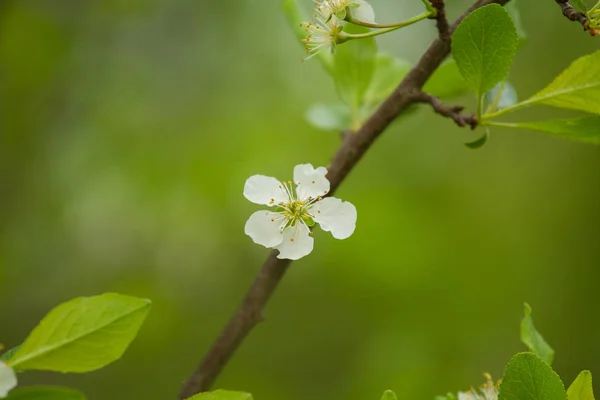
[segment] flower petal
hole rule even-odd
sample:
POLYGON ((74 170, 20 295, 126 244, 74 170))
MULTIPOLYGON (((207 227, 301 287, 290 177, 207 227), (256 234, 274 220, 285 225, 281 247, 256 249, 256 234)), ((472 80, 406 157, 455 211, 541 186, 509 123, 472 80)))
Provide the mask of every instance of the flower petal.
POLYGON ((246 180, 244 188, 244 196, 250 201, 257 204, 272 206, 276 205, 281 202, 288 202, 288 196, 283 188, 282 183, 275 178, 262 175, 254 175, 246 180))
POLYGON ((375 16, 373 8, 367 1, 363 0, 353 0, 354 3, 358 4, 358 7, 353 7, 349 10, 351 10, 352 17, 357 19, 357 20, 369 23, 375 23, 375 16))
POLYGON ((330 188, 330 183, 325 176, 328 170, 324 167, 314 168, 312 164, 302 164, 296 166, 294 169, 294 182, 298 185, 296 191, 300 200, 305 200, 309 197, 317 198, 318 196, 322 196, 328 192, 330 188))
POLYGON ((0 362, 0 398, 6 397, 9 391, 16 387, 17 383, 17 379, 15 374, 13 370, 9 366, 2 362, 0 362))
POLYGON ((276 247, 280 252, 277 257, 281 259, 287 259, 296 260, 309 254, 312 250, 314 245, 314 241, 313 237, 309 235, 309 231, 307 227, 300 223, 295 224, 297 225, 286 228, 283 233, 283 241, 276 247))
POLYGON ((355 229, 357 217, 357 212, 355 206, 348 202, 344 202, 338 198, 329 197, 317 202, 311 207, 309 211, 315 221, 320 224, 321 228, 325 231, 330 231, 335 239, 345 239, 352 235, 355 229))
POLYGON ((275 213, 264 210, 253 213, 247 221, 245 227, 245 233, 252 238, 255 243, 262 245, 268 248, 272 248, 278 245, 282 242, 284 235, 282 234, 282 230, 286 222, 286 218, 283 217, 281 213, 275 213))

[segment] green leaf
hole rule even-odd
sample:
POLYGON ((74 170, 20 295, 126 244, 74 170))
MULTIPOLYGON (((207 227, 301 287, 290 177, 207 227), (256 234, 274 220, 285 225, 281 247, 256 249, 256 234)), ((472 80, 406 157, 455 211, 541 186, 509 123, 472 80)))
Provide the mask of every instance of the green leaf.
POLYGON ((46 370, 62 372, 85 372, 98 369, 120 358, 130 343, 134 339, 150 308, 150 300, 110 293, 97 296, 77 298, 62 304, 52 310, 31 333, 13 357, 7 363, 18 370, 46 370))
POLYGON ((579 110, 597 114, 600 114, 600 51, 582 57, 575 61, 552 82, 551 84, 528 100, 519 104, 519 107, 534 104, 543 104, 561 108, 579 110))
POLYGON ((446 98, 457 97, 469 92, 470 88, 461 74, 455 60, 450 60, 440 66, 426 83, 423 88, 424 91, 440 98, 446 98))
MULTIPOLYGON (((304 39, 307 35, 307 31, 300 25, 305 21, 309 21, 309 17, 303 12, 302 8, 297 0, 283 0, 282 5, 283 10, 289 25, 297 39, 300 41, 304 39)), ((331 73, 333 58, 331 53, 326 51, 322 51, 317 53, 316 57, 319 59, 325 70, 331 73)))
POLYGON ((520 331, 521 341, 534 353, 551 366, 555 353, 550 345, 546 342, 542 336, 536 329, 533 323, 533 320, 531 316, 531 308, 528 303, 524 303, 524 311, 525 315, 521 323, 520 331))
POLYGON ((518 101, 517 93, 513 86, 507 81, 502 81, 496 85, 493 89, 486 93, 485 98, 486 101, 489 106, 488 110, 485 112, 492 112, 509 107, 515 105, 518 101))
POLYGON ((513 128, 529 129, 546 133, 562 138, 566 139, 595 144, 600 144, 600 116, 590 116, 572 119, 563 119, 533 122, 503 123, 494 123, 491 125, 513 128))
POLYGON ((587 11, 587 7, 584 2, 583 0, 571 0, 571 2, 575 7, 575 8, 580 10, 581 11, 585 12, 587 11))
POLYGON ((567 391, 568 400, 594 400, 594 397, 592 385, 592 376, 590 371, 584 370, 579 374, 575 380, 571 385, 567 391))
POLYGON ((465 146, 471 149, 478 149, 485 145, 486 144, 488 139, 489 139, 489 132, 486 131, 481 137, 471 142, 469 142, 465 143, 465 146))
POLYGON ((31 387, 25 387, 16 389, 10 393, 6 400, 85 400, 84 394, 74 389, 48 386, 33 386, 31 387))
POLYGON ((186 400, 253 400, 252 395, 248 393, 220 390, 216 390, 216 391, 202 393, 192 396, 186 400))
POLYGON ((527 40, 527 35, 523 27, 522 23, 518 4, 521 2, 517 0, 511 0, 505 7, 509 14, 512 19, 516 29, 518 38, 522 41, 527 40))
POLYGON ((307 110, 306 117, 308 122, 313 126, 320 129, 330 131, 343 131, 348 129, 351 124, 351 118, 350 111, 347 105, 341 103, 329 105, 317 104, 312 106, 307 110))
MULTIPOLYGON (((338 46, 336 53, 334 55, 333 72, 333 76, 337 92, 341 100, 350 106, 353 116, 357 113, 359 108, 363 102, 364 94, 370 83, 375 68, 376 48, 375 40, 372 36, 367 38, 351 40, 338 46)), ((351 24, 346 24, 344 30, 350 33, 357 34, 369 32, 369 29, 351 24)))
POLYGON ((507 11, 498 4, 491 4, 478 9, 465 18, 455 31, 452 41, 452 53, 460 71, 467 83, 477 95, 479 99, 499 82, 506 77, 513 62, 518 43, 518 39, 515 27, 507 11))
POLYGON ((383 395, 381 399, 382 400, 397 400, 397 396, 396 395, 393 391, 387 390, 386 390, 383 395))
POLYGON ((512 357, 506 367, 501 384, 499 388, 499 400, 567 400, 567 395, 564 386, 560 378, 551 368, 547 363, 532 353, 519 353, 512 357))
POLYGON ((17 351, 20 347, 20 345, 19 345, 17 346, 16 346, 7 351, 0 356, 0 361, 7 362, 17 351))
POLYGON ((370 83, 364 94, 364 103, 366 107, 376 107, 391 94, 410 70, 413 65, 409 62, 384 53, 379 53, 376 58, 374 72, 370 83))

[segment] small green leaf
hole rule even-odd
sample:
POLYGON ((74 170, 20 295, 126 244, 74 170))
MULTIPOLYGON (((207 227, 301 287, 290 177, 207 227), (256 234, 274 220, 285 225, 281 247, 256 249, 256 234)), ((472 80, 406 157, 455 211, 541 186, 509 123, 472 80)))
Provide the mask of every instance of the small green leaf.
POLYGON ((532 353, 519 353, 512 357, 506 367, 501 384, 499 388, 499 400, 567 400, 567 395, 564 386, 560 378, 552 369, 548 364, 532 353))
POLYGON ((575 7, 576 8, 583 12, 585 12, 587 11, 587 7, 583 0, 571 0, 571 2, 575 7))
POLYGON ((48 386, 33 386, 31 387, 27 387, 19 388, 10 393, 6 400, 85 400, 84 394, 74 389, 48 386))
POLYGON ((364 94, 364 103, 366 107, 376 107, 391 94, 410 70, 413 65, 409 62, 384 53, 378 53, 376 59, 374 72, 370 83, 364 94))
POLYGON ((452 53, 460 71, 467 83, 476 94, 479 99, 499 82, 506 77, 513 62, 518 43, 518 38, 514 24, 507 11, 498 4, 490 4, 476 10, 464 19, 455 31, 452 41, 452 53))
POLYGON ((471 142, 469 142, 465 143, 465 146, 471 149, 478 149, 485 145, 486 144, 488 139, 489 139, 489 132, 486 131, 481 137, 471 142))
POLYGON ((340 103, 330 105, 318 104, 311 106, 307 111, 306 117, 308 122, 313 126, 320 129, 330 131, 343 131, 348 129, 351 124, 351 120, 350 111, 347 105, 340 103))
POLYGON ((590 371, 584 370, 579 374, 575 380, 571 385, 567 391, 568 400, 594 400, 594 397, 592 385, 592 376, 590 371))
POLYGON ((533 122, 503 123, 494 123, 492 125, 513 128, 529 129, 546 133, 562 138, 566 139, 595 144, 600 144, 600 116, 589 116, 572 119, 564 119, 533 122))
POLYGON ((511 0, 505 7, 512 19, 516 29, 518 38, 522 41, 527 40, 527 35, 523 27, 520 14, 519 7, 520 1, 516 0, 511 0))
MULTIPOLYGON (((348 104, 354 115, 357 112, 363 101, 364 94, 370 83, 375 68, 376 48, 375 40, 372 36, 367 38, 351 40, 343 44, 339 45, 334 55, 333 72, 333 76, 337 92, 341 100, 348 104)), ((344 30, 350 33, 357 34, 369 32, 369 29, 351 24, 346 24, 344 30)))
POLYGON ((0 361, 6 362, 17 352, 20 347, 20 345, 19 345, 17 346, 16 346, 7 351, 0 356, 0 361))
POLYGON ((517 93, 513 86, 507 81, 503 81, 499 83, 491 90, 485 95, 485 99, 490 108, 485 112, 490 112, 489 113, 515 105, 518 101, 517 93))
POLYGON ((437 396, 433 399, 436 400, 456 400, 457 398, 455 394, 453 393, 448 393, 444 396, 437 396))
POLYGON ((519 104, 521 106, 536 104, 543 104, 561 108, 579 110, 597 114, 600 114, 600 51, 582 57, 575 61, 565 70, 548 86, 528 100, 519 104))
POLYGON ((97 296, 77 298, 62 304, 50 311, 32 332, 8 363, 13 367, 20 370, 47 370, 61 372, 88 372, 102 367, 120 358, 123 353, 136 335, 150 308, 150 300, 110 293, 97 296))
POLYGON ((536 329, 533 323, 533 320, 531 316, 531 308, 528 303, 524 303, 524 311, 525 315, 521 323, 521 327, 520 331, 521 340, 529 349, 539 357, 550 365, 552 364, 555 352, 536 329))
POLYGON ((386 390, 383 395, 381 399, 382 400, 397 400, 397 396, 396 395, 393 391, 389 390, 386 390))
POLYGON ((461 74, 455 61, 454 60, 450 60, 440 66, 426 83, 423 88, 424 91, 440 98, 446 98, 457 97, 469 92, 470 88, 461 74))
POLYGON ((216 391, 202 393, 192 396, 186 400, 253 400, 252 395, 248 393, 220 390, 216 390, 216 391))
MULTIPOLYGON (((283 0, 282 5, 283 10, 289 25, 295 35, 299 41, 303 40, 308 34, 306 30, 300 25, 305 21, 309 21, 308 16, 303 12, 302 8, 297 0, 283 0)), ((319 59, 325 70, 331 73, 333 58, 331 53, 326 51, 322 51, 317 53, 316 57, 319 59)))

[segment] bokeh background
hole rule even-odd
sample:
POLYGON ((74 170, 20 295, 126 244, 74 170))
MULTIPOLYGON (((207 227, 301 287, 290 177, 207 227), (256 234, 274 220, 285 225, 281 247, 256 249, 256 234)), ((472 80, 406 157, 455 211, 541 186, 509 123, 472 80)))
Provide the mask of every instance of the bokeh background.
MULTIPOLYGON (((19 343, 51 307, 77 296, 113 291, 153 299, 153 308, 139 335, 122 359, 100 371, 84 375, 28 373, 21 376, 22 385, 37 383, 68 385, 85 391, 91 400, 174 399, 180 386, 227 320, 269 252, 243 235, 244 222, 259 207, 246 201, 241 192, 246 178, 257 173, 288 179, 297 163, 327 164, 339 144, 339 135, 310 128, 303 117, 310 104, 336 100, 334 87, 316 60, 302 63, 303 52, 286 23, 278 1, 107 0, 99 1, 1 0, 0 9, 0 341, 9 347, 19 343)), ((252 392, 257 400, 376 400, 386 388, 395 390, 402 399, 424 399, 481 383, 484 370, 499 378, 510 355, 524 349, 518 338, 524 300, 532 305, 537 326, 557 351, 555 369, 569 383, 582 368, 600 375, 600 292, 596 288, 600 273, 600 148, 522 131, 494 130, 488 144, 475 152, 462 145, 476 136, 424 109, 389 128, 343 184, 337 195, 356 204, 359 215, 357 231, 349 240, 339 241, 318 232, 314 253, 292 266, 266 311, 267 321, 255 329, 217 382, 218 387, 252 392)), ((522 19, 530 37, 517 56, 510 78, 523 98, 533 94, 576 58, 599 48, 599 41, 581 33, 581 27, 564 19, 553 1, 521 1, 522 19)), ((425 22, 379 39, 379 48, 414 62, 436 33, 432 24, 425 22)), ((377 13, 387 20, 406 18, 421 11, 421 1, 372 0, 377 13)), ((532 108, 514 116, 522 120, 558 116, 554 109, 532 108)), ((451 0, 448 13, 454 18, 469 2, 451 0)), ((472 106, 472 98, 454 100, 472 106)))

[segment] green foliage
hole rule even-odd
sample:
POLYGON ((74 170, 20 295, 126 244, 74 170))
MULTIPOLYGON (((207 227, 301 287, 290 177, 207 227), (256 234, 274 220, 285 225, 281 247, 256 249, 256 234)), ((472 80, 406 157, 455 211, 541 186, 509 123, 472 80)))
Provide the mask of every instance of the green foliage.
POLYGON ((214 390, 216 391, 201 393, 193 396, 187 399, 190 400, 253 400, 252 394, 242 392, 238 392, 222 390, 214 390))
POLYGON ((312 106, 307 110, 306 117, 308 122, 315 127, 324 130, 342 131, 348 129, 351 123, 351 117, 349 108, 344 104, 339 103, 328 105, 320 104, 316 104, 312 106))
POLYGON ((465 146, 471 149, 476 149, 480 148, 486 144, 488 139, 489 139, 489 132, 487 129, 484 134, 479 138, 473 141, 465 143, 465 146))
POLYGON ((1 355, 0 356, 0 361, 7 362, 11 359, 13 355, 17 352, 20 347, 20 345, 19 345, 10 349, 1 355))
POLYGON ((547 363, 532 353, 519 353, 512 357, 506 367, 502 381, 499 390, 499 400, 567 400, 567 395, 564 386, 560 378, 551 368, 547 363))
POLYGON ((600 116, 589 116, 585 117, 570 119, 561 119, 544 121, 532 122, 504 123, 493 123, 493 125, 514 128, 520 128, 538 131, 550 134, 561 138, 596 144, 600 144, 600 116))
POLYGON ((86 396, 82 393, 76 390, 68 388, 48 386, 34 386, 30 387, 26 387, 15 389, 14 391, 10 392, 6 400, 85 400, 86 396))
POLYGON ((77 298, 62 304, 52 310, 32 332, 8 363, 11 367, 21 370, 47 370, 61 372, 86 372, 100 368, 120 358, 123 353, 136 335, 150 308, 150 300, 109 293, 97 296, 77 298))
POLYGON ((505 8, 508 12, 515 26, 519 38, 522 42, 527 39, 527 35, 524 28, 522 23, 519 9, 519 5, 520 1, 518 0, 512 0, 507 4, 506 3, 505 8))
POLYGON ((449 60, 440 66, 426 83, 423 88, 424 91, 440 98, 448 98, 460 96, 470 91, 470 89, 460 72, 455 60, 449 60))
POLYGON ((371 110, 376 107, 391 94, 410 70, 413 65, 409 62, 385 53, 380 53, 376 55, 375 68, 370 84, 364 94, 364 107, 371 110))
POLYGON ((525 315, 521 323, 520 333, 522 342, 534 353, 551 366, 555 353, 551 346, 547 343, 539 332, 535 329, 531 315, 531 308, 528 303, 524 303, 524 311, 525 315))
POLYGON ((584 56, 575 61, 564 71, 548 86, 528 100, 522 103, 521 106, 533 104, 541 104, 593 113, 600 114, 600 51, 584 56))
POLYGON ((567 391, 568 400, 594 400, 594 397, 592 385, 592 376, 590 371, 584 370, 579 374, 575 380, 570 386, 567 391))
POLYGON ((396 394, 392 391, 390 390, 386 390, 383 394, 381 398, 381 400, 397 400, 397 398, 396 394))
POLYGON ((574 7, 584 12, 587 11, 587 7, 584 1, 582 0, 571 0, 572 5, 576 6, 574 7))
MULTIPOLYGON (((334 55, 332 74, 337 92, 339 96, 350 108, 354 117, 362 104, 365 92, 369 85, 375 69, 375 60, 377 48, 373 37, 357 40, 352 40, 338 47, 334 55)), ((370 31, 369 29, 351 24, 347 24, 344 28, 344 31, 355 34, 365 33, 370 31)))
POLYGON ((465 18, 455 31, 452 41, 452 53, 459 69, 468 84, 480 100, 485 93, 492 89, 495 85, 506 77, 511 66, 517 48, 518 40, 515 26, 507 11, 502 7, 496 4, 491 4, 475 11, 465 18))

